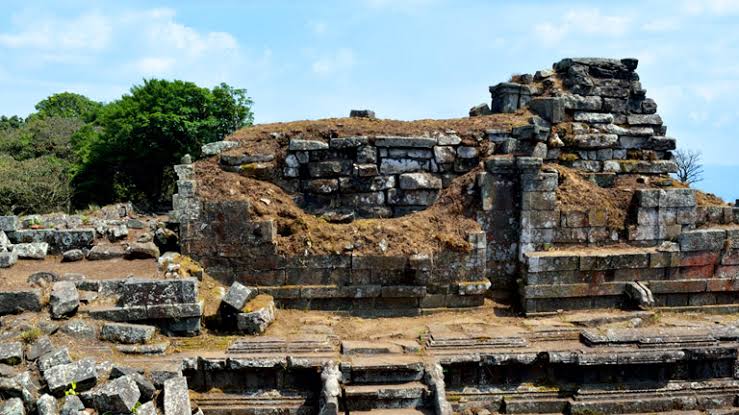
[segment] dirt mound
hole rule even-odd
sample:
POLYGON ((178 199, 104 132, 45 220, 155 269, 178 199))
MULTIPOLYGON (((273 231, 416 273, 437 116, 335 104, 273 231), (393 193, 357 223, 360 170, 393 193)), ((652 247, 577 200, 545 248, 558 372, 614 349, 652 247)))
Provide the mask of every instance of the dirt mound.
POLYGON ((466 215, 469 205, 475 199, 466 194, 468 187, 472 185, 479 168, 455 179, 452 184, 441 192, 435 204, 423 211, 397 218, 373 219, 360 219, 347 224, 330 223, 301 209, 284 190, 274 184, 222 171, 213 160, 196 164, 199 196, 207 200, 249 200, 252 215, 257 218, 274 220, 278 230, 277 243, 278 250, 282 253, 291 255, 308 253, 317 255, 341 253, 351 251, 363 254, 380 254, 407 255, 417 253, 437 252, 445 248, 462 252, 470 249, 466 236, 468 232, 481 230, 480 226, 473 218, 466 215))
POLYGON ((438 120, 424 120, 406 121, 383 119, 353 118, 338 118, 298 121, 282 123, 261 124, 241 129, 226 139, 240 142, 242 147, 229 151, 234 154, 246 152, 250 154, 267 153, 280 155, 291 138, 327 140, 333 137, 390 135, 403 136, 411 136, 438 133, 446 133, 451 129, 464 140, 477 140, 487 129, 508 129, 512 127, 526 124, 531 114, 524 110, 511 114, 497 114, 486 116, 438 120))

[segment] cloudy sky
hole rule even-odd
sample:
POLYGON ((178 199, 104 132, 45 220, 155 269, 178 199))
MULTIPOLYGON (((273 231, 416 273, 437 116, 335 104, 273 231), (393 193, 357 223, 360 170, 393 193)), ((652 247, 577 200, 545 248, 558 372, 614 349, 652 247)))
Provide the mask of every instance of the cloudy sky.
POLYGON ((55 92, 74 91, 101 101, 113 100, 146 77, 181 78, 209 87, 222 81, 246 89, 254 100, 257 123, 347 115, 350 108, 372 108, 380 117, 402 119, 465 117, 470 106, 490 99, 486 88, 516 73, 535 72, 566 56, 638 57, 642 83, 659 105, 660 112, 680 146, 702 150, 708 172, 702 186, 732 200, 739 196, 739 141, 737 130, 739 107, 739 0, 667 1, 523 1, 511 2, 483 0, 221 1, 65 1, 3 0, 0 18, 0 114, 27 115, 38 101, 55 92))

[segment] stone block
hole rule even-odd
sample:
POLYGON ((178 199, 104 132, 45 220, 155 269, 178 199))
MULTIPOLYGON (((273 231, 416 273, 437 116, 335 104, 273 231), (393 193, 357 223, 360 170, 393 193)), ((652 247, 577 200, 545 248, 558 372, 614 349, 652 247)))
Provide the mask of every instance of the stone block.
POLYGON ((528 268, 528 272, 538 273, 539 272, 560 271, 577 270, 580 263, 580 256, 573 254, 568 254, 564 253, 560 254, 548 253, 544 254, 540 253, 527 254, 526 259, 528 268))
POLYGON ((221 301, 221 303, 229 307, 234 311, 242 311, 248 301, 257 296, 257 290, 246 287, 238 282, 234 282, 229 288, 221 301))
POLYGON ((681 233, 679 237, 679 242, 681 251, 721 250, 726 239, 726 231, 722 229, 704 229, 700 230, 694 230, 681 233))
POLYGON ((58 281, 53 284, 50 299, 50 309, 52 318, 58 319, 68 317, 74 315, 78 310, 80 303, 80 298, 77 290, 76 285, 73 281, 58 281))
POLYGON ((124 323, 107 323, 102 326, 99 339, 107 341, 125 344, 129 344, 146 343, 152 338, 155 333, 156 329, 154 326, 124 323))
POLYGON ((639 126, 644 125, 651 126, 653 125, 657 126, 662 125, 663 122, 661 118, 658 114, 632 114, 627 116, 627 123, 630 125, 635 125, 639 126))
POLYGON ((430 171, 430 165, 428 161, 415 159, 397 159, 383 158, 380 163, 380 173, 384 175, 397 174, 420 171, 430 171))
POLYGON ((121 295, 119 300, 119 304, 127 306, 148 305, 160 305, 180 303, 193 303, 197 302, 198 282, 196 278, 190 278, 159 280, 151 280, 147 279, 131 278, 124 283, 121 288, 121 295))
POLYGON ((568 110, 593 111, 599 111, 602 107, 602 98, 598 96, 585 96, 570 94, 564 94, 561 98, 565 109, 568 110))
POLYGON ((76 384, 76 390, 79 392, 91 389, 97 381, 97 367, 94 360, 88 359, 84 359, 73 363, 57 365, 49 368, 43 373, 44 379, 51 394, 58 396, 68 389, 73 382, 76 384))
POLYGON ((373 144, 377 147, 395 147, 426 148, 433 148, 438 142, 437 138, 425 137, 411 137, 389 136, 377 136, 373 144))
POLYGON ((540 172, 541 173, 529 174, 521 174, 521 190, 525 192, 551 192, 557 189, 558 183, 558 173, 540 172))
POLYGON ((428 189, 442 189, 442 183, 441 179, 429 173, 404 173, 399 176, 399 188, 405 190, 428 189))
POLYGON ((274 321, 276 314, 276 308, 272 297, 264 295, 259 295, 246 306, 247 312, 237 314, 237 329, 241 332, 248 334, 262 334, 270 324, 274 321))
POLYGON ((301 181, 301 186, 303 191, 311 193, 322 194, 329 194, 337 192, 339 189, 339 183, 337 179, 315 179, 311 180, 305 180, 301 181))
POLYGON ((42 293, 40 289, 29 289, 27 290, 5 291, 0 291, 0 315, 4 315, 26 311, 32 311, 36 312, 41 310, 42 305, 41 301, 42 293))
POLYGON ((552 123, 558 123, 564 120, 564 111, 566 106, 564 98, 554 97, 538 97, 533 99, 527 104, 532 111, 548 121, 552 123))
POLYGON ((19 342, 11 342, 7 343, 0 343, 0 363, 13 366, 18 365, 23 362, 23 344, 19 342))
POLYGON ((573 116, 573 119, 578 122, 583 122, 589 124, 609 124, 613 123, 614 119, 612 114, 608 113, 584 112, 580 111, 576 111, 573 116))
POLYGON ((618 140, 618 136, 614 134, 591 133, 587 134, 583 134, 575 135, 571 138, 575 147, 588 149, 607 148, 614 147, 618 140))
POLYGON ((466 146, 459 146, 456 150, 457 157, 461 159, 473 159, 479 157, 479 152, 476 147, 466 146))
POLYGON ((91 391, 93 406, 99 413, 135 413, 134 408, 139 401, 141 395, 137 383, 129 376, 123 376, 106 383, 91 391))
POLYGON ((31 243, 21 243, 13 245, 13 252, 17 254, 18 258, 25 259, 43 259, 46 257, 49 247, 48 243, 44 242, 35 242, 31 243))
POLYGON ((329 147, 337 149, 342 149, 355 148, 367 145, 369 141, 368 137, 364 136, 351 136, 349 137, 337 137, 329 139, 329 147))
POLYGON ((683 208, 696 206, 695 189, 666 189, 660 191, 659 198, 659 208, 683 208))
POLYGON ((558 227, 560 220, 560 215, 558 210, 533 211, 521 211, 521 227, 543 228, 546 229, 558 227))
POLYGON ((164 397, 163 401, 164 411, 164 415, 191 415, 192 413, 187 382, 186 378, 180 376, 167 379, 164 383, 164 397))
POLYGON ((435 202, 438 195, 438 190, 407 190, 389 189, 387 195, 387 203, 391 205, 412 206, 430 206, 435 202))
POLYGON ((719 262, 720 252, 718 251, 691 251, 687 252, 680 252, 680 266, 683 267, 710 265, 714 265, 719 262))
POLYGON ((552 211, 556 209, 557 201, 555 192, 525 192, 522 193, 521 209, 526 210, 537 210, 552 211))
POLYGON ((0 268, 8 268, 12 266, 16 263, 18 259, 18 255, 17 252, 16 252, 10 251, 12 252, 0 252, 0 268))
POLYGON ((68 364, 72 363, 72 361, 67 348, 56 349, 39 357, 36 363, 37 367, 42 373, 51 368, 55 366, 68 364))
POLYGON ((288 146, 288 150, 293 151, 306 151, 325 150, 329 148, 329 144, 321 141, 313 140, 291 139, 288 146))
POLYGON ((0 231, 7 232, 14 232, 19 228, 20 224, 18 216, 0 216, 0 231))
POLYGON ((331 178, 351 175, 353 166, 352 162, 347 160, 333 160, 327 161, 312 162, 308 163, 308 172, 311 177, 316 178, 331 178))

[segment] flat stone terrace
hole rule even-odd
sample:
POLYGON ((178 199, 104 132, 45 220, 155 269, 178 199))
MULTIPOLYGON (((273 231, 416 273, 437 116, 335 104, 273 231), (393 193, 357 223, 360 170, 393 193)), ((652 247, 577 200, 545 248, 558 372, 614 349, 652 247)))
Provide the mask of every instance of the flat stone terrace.
POLYGON ((598 413, 690 413, 681 411, 733 413, 739 386, 736 370, 739 330, 736 316, 642 312, 573 313, 529 319, 495 316, 489 307, 486 312, 442 313, 435 316, 365 320, 328 313, 290 311, 301 324, 275 323, 264 336, 224 337, 206 333, 198 339, 175 338, 167 355, 125 358, 127 366, 181 371, 187 378, 193 402, 206 414, 406 413, 411 414, 555 413, 575 414, 598 413), (201 352, 193 342, 212 345, 207 352, 201 352))

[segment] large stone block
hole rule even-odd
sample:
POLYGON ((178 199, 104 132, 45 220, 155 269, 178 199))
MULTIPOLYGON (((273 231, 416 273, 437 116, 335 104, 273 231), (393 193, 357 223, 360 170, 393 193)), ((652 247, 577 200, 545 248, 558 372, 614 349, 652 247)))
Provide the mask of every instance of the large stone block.
POLYGON ((123 376, 109 382, 91 391, 91 393, 94 408, 100 413, 135 413, 134 408, 139 401, 141 395, 137 383, 129 376, 123 376))
POLYGON ((19 313, 25 311, 32 311, 36 312, 41 310, 42 302, 41 303, 42 293, 40 289, 29 289, 27 290, 5 291, 0 292, 0 315, 19 313))
POLYGON ((44 242, 36 242, 32 243, 19 243, 13 245, 13 252, 17 254, 18 258, 27 259, 43 259, 46 257, 49 247, 48 243, 44 242))
POLYGON ((0 231, 9 232, 13 232, 17 230, 20 224, 18 216, 0 216, 0 231))
POLYGON ((107 323, 102 326, 99 339, 107 341, 125 344, 129 344, 146 343, 152 338, 156 330, 155 326, 121 323, 107 323))
POLYGON ((679 242, 681 251, 702 251, 721 250, 726 239, 726 231, 722 229, 706 229, 704 230, 694 230, 681 233, 679 237, 679 242))
POLYGON ((383 158, 380 163, 380 173, 384 175, 397 174, 420 171, 430 171, 428 160, 408 159, 397 159, 383 158))
POLYGON ((526 255, 527 266, 528 272, 534 273, 554 271, 561 271, 576 270, 579 268, 580 260, 580 256, 575 254, 570 254, 564 253, 560 254, 552 253, 543 253, 536 252, 526 255))
POLYGON ((163 401, 164 411, 164 415, 192 415, 191 407, 187 382, 186 378, 180 376, 167 379, 164 383, 164 397, 163 401))
POLYGON ((423 148, 433 148, 438 142, 437 138, 427 137, 411 137, 389 136, 377 136, 373 144, 377 147, 400 147, 423 148))
POLYGON ((0 268, 8 268, 12 266, 16 263, 18 259, 18 255, 17 252, 11 252, 0 252, 0 268))
POLYGON ((80 298, 74 281, 58 281, 53 284, 50 299, 51 317, 57 319, 72 316, 77 312, 80 304, 80 298))
POLYGON ((528 104, 529 108, 543 118, 552 123, 558 123, 564 120, 565 101, 559 97, 538 97, 532 99, 528 104))
POLYGON ((329 144, 321 141, 313 140, 291 139, 288 146, 288 150, 293 151, 306 151, 325 150, 329 148, 329 144))
POLYGON ((197 279, 193 278, 158 280, 152 280, 133 278, 126 281, 121 288, 121 295, 119 300, 119 304, 127 306, 148 305, 159 305, 181 303, 197 303, 198 283, 197 279))
POLYGON ((76 383, 76 392, 85 391, 91 389, 97 381, 97 367, 95 361, 90 359, 84 359, 73 363, 57 365, 49 368, 44 372, 43 377, 51 394, 58 396, 70 387, 72 383, 76 383))

